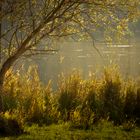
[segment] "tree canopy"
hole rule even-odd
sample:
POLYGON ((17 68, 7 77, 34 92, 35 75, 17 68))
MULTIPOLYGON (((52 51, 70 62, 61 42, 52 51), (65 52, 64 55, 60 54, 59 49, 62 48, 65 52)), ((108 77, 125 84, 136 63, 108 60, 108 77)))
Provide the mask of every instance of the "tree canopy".
MULTIPOLYGON (((28 52, 32 54, 36 51, 40 51, 40 44, 43 39, 50 40, 58 39, 62 38, 71 37, 86 38, 91 37, 93 38, 92 33, 99 29, 103 30, 106 35, 106 40, 110 42, 112 35, 113 37, 115 33, 119 37, 123 35, 126 30, 127 32, 127 23, 134 21, 139 14, 139 0, 21 0, 23 1, 15 0, 0 0, 0 23, 1 27, 0 34, 0 56, 1 60, 0 77, 0 85, 2 85, 4 80, 5 75, 7 71, 17 59, 28 52)), ((43 47, 42 49, 47 52, 52 50, 48 45, 47 49, 43 47)))

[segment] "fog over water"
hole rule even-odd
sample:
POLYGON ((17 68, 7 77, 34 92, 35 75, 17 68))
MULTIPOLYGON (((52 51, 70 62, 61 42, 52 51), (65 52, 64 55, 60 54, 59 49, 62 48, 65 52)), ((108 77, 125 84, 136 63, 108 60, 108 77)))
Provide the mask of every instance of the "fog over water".
POLYGON ((100 75, 103 70, 104 67, 107 66, 117 64, 120 68, 121 72, 125 78, 126 77, 131 76, 136 77, 140 75, 140 49, 138 44, 124 45, 108 45, 99 43, 95 44, 96 48, 95 49, 92 43, 93 42, 88 42, 85 41, 81 42, 58 42, 56 46, 60 49, 59 50, 56 54, 50 55, 36 56, 32 57, 29 59, 19 60, 23 62, 24 62, 26 68, 27 68, 31 65, 36 65, 38 66, 39 74, 41 81, 46 84, 51 79, 53 83, 53 87, 56 88, 56 84, 58 79, 58 75, 62 73, 67 74, 71 73, 74 70, 78 70, 82 73, 84 78, 86 78, 92 74, 93 72, 98 76, 100 75))

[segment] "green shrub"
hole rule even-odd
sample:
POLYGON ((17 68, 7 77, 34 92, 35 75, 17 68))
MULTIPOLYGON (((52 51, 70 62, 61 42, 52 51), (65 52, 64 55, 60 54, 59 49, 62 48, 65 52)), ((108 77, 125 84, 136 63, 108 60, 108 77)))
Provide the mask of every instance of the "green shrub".
POLYGON ((4 101, 4 111, 13 111, 17 110, 18 114, 19 115, 23 117, 22 119, 26 122, 26 121, 35 123, 39 123, 43 120, 41 119, 45 119, 46 110, 45 103, 45 97, 48 89, 42 85, 39 79, 38 73, 36 67, 31 67, 27 72, 20 75, 20 74, 18 71, 15 75, 12 70, 8 71, 6 80, 4 84, 4 93, 3 97, 4 101))
POLYGON ((102 111, 102 117, 107 118, 109 117, 110 120, 114 121, 114 123, 121 123, 122 121, 123 116, 123 112, 122 95, 123 97, 122 88, 122 81, 119 73, 117 68, 116 67, 112 67, 114 68, 105 69, 104 74, 104 78, 102 82, 102 84, 100 90, 100 101, 102 105, 101 107, 102 111))
POLYGON ((125 97, 124 108, 124 113, 126 117, 126 119, 132 119, 133 118, 134 120, 135 116, 134 114, 136 103, 136 97, 137 99, 136 93, 137 95, 136 90, 136 86, 134 82, 132 81, 127 81, 126 87, 126 91, 125 95, 126 93, 125 97))
POLYGON ((10 117, 6 118, 8 117, 4 114, 1 114, 0 117, 0 136, 7 136, 18 135, 23 133, 23 128, 21 124, 14 118, 10 117))
POLYGON ((92 80, 87 80, 87 82, 85 82, 85 86, 83 87, 87 90, 85 90, 86 92, 85 97, 82 103, 81 109, 80 110, 80 114, 83 119, 83 115, 87 121, 88 119, 88 125, 90 126, 97 122, 99 122, 97 121, 101 118, 100 113, 100 107, 101 105, 99 99, 99 82, 94 79, 90 79, 92 80))
POLYGON ((80 98, 79 93, 80 87, 80 83, 82 80, 79 74, 79 73, 76 72, 74 73, 68 77, 64 77, 62 74, 61 79, 61 80, 59 84, 58 101, 58 110, 60 111, 61 115, 64 120, 69 120, 70 118, 71 111, 72 113, 80 103, 80 98))
POLYGON ((140 127, 140 88, 137 89, 136 101, 135 105, 134 114, 136 118, 136 122, 140 127))

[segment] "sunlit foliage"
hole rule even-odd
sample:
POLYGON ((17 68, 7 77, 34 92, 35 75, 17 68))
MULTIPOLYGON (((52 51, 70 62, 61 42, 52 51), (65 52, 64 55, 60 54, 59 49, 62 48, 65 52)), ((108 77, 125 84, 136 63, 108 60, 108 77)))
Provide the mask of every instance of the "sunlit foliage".
POLYGON ((21 0, 23 1, 15 0, 10 1, 8 0, 0 1, 0 24, 1 28, 0 33, 0 81, 1 91, 5 76, 6 73, 17 59, 22 56, 26 57, 28 56, 40 54, 47 50, 51 51, 52 47, 52 44, 48 44, 50 40, 57 41, 62 37, 66 40, 68 36, 72 39, 76 40, 87 39, 92 38, 93 42, 95 39, 94 32, 100 30, 104 36, 106 42, 109 43, 113 40, 115 42, 119 42, 122 37, 125 37, 125 34, 128 34, 128 23, 134 21, 139 15, 139 0, 107 0, 103 1, 97 0, 38 0, 21 0), (42 40, 46 42, 46 46, 42 46, 42 40))
POLYGON ((8 71, 7 75, 7 79, 4 84, 4 92, 3 96, 4 102, 4 111, 3 115, 8 118, 16 119, 19 123, 23 125, 26 123, 31 124, 31 123, 46 124, 66 122, 70 122, 71 127, 78 128, 89 129, 93 129, 94 125, 101 121, 103 119, 111 121, 116 125, 121 123, 124 127, 124 129, 131 129, 135 124, 139 125, 140 120, 139 111, 139 84, 131 80, 124 80, 121 76, 117 68, 117 67, 106 68, 102 77, 97 79, 95 75, 86 80, 83 79, 81 74, 77 71, 73 71, 68 77, 63 74, 62 73, 59 77, 58 87, 57 91, 53 91, 51 87, 51 80, 46 87, 40 81, 38 76, 37 67, 32 67, 34 68, 29 68, 28 72, 20 75, 19 72, 8 71))

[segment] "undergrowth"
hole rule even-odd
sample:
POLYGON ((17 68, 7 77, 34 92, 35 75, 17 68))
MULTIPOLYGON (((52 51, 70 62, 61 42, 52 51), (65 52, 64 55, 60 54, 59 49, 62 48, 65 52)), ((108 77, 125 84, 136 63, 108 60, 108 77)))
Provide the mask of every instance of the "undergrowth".
POLYGON ((94 125, 98 124, 102 119, 107 120, 111 122, 115 125, 123 125, 125 130, 131 130, 136 125, 140 126, 140 112, 139 114, 140 106, 140 85, 136 81, 123 79, 116 67, 108 68, 105 69, 102 78, 96 78, 96 76, 89 77, 86 81, 79 72, 75 71, 71 74, 67 76, 63 74, 59 75, 58 87, 58 91, 53 91, 51 87, 51 81, 45 86, 41 83, 38 75, 37 68, 31 67, 26 73, 22 74, 18 71, 16 73, 11 70, 7 73, 6 79, 4 83, 3 103, 4 109, 3 116, 8 116, 9 120, 10 119, 14 118, 20 125, 36 123, 40 125, 46 124, 47 125, 54 123, 66 122, 70 122, 71 127, 75 128, 84 129, 93 129, 94 125))

